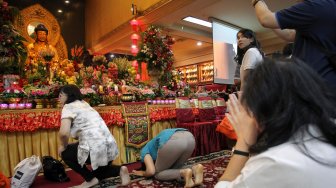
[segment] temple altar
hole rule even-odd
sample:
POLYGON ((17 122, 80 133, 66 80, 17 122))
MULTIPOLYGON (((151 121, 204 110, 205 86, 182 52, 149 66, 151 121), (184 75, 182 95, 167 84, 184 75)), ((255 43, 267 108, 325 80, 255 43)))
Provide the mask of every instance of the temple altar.
MULTIPOLYGON (((52 156, 55 158, 60 159, 57 153, 58 147, 58 131, 60 124, 60 109, 30 109, 26 110, 0 110, 0 168, 4 175, 9 177, 13 175, 15 166, 22 160, 33 155, 41 156, 52 156)), ((122 111, 121 106, 108 106, 104 107, 95 107, 102 117, 116 140, 119 148, 119 156, 114 162, 114 164, 123 164, 137 161, 139 158, 139 149, 125 145, 125 137, 124 120, 122 116, 122 111)), ((175 105, 149 105, 150 129, 150 138, 155 137, 160 131, 164 129, 176 127, 175 117, 175 105)))

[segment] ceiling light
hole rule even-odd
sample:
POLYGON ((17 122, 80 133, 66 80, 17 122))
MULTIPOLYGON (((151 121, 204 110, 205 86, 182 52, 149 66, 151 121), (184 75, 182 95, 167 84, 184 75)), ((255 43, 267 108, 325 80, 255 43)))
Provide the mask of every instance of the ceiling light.
POLYGON ((197 46, 202 46, 202 42, 200 41, 198 41, 197 44, 197 46))
POLYGON ((68 4, 71 2, 68 0, 66 0, 65 3, 68 4))
POLYGON ((196 18, 189 16, 185 18, 182 19, 185 21, 186 21, 196 24, 201 25, 206 27, 210 27, 211 29, 212 25, 210 22, 206 21, 196 18))
POLYGON ((114 54, 111 54, 110 57, 113 58, 115 57, 114 54))
POLYGON ((63 12, 60 8, 58 11, 58 13, 62 13, 63 12))

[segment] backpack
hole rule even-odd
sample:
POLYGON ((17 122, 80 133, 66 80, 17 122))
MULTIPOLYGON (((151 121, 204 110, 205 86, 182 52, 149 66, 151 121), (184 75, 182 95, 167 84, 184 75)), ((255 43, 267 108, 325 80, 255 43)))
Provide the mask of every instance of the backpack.
POLYGON ((50 156, 44 156, 42 160, 43 165, 43 169, 44 177, 49 180, 52 181, 57 182, 61 182, 70 181, 70 179, 67 175, 65 171, 65 169, 62 163, 58 160, 57 160, 50 156))
POLYGON ((14 171, 15 171, 13 176, 11 179, 11 188, 28 188, 33 182, 35 178, 40 171, 42 167, 42 165, 39 157, 34 155, 33 156, 25 159, 20 162, 14 169, 14 171))

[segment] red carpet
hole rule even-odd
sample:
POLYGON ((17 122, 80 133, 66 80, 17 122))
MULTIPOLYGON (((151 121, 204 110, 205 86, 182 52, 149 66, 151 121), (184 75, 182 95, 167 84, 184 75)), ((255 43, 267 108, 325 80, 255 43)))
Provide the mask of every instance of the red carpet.
MULTIPOLYGON (((231 154, 230 151, 222 151, 202 156, 191 158, 184 164, 191 166, 195 164, 201 163, 204 167, 204 175, 203 184, 196 188, 213 188, 216 183, 217 183, 218 179, 223 173, 230 159, 231 154)), ((126 187, 137 188, 182 188, 184 184, 183 182, 173 181, 160 181, 153 178, 145 178, 137 176, 131 175, 131 183, 126 187)), ((109 178, 109 179, 101 181, 98 186, 94 186, 94 188, 108 188, 119 187, 120 183, 120 178, 109 178)))
MULTIPOLYGON (((203 185, 199 186, 199 188, 212 188, 217 183, 218 179, 223 173, 229 161, 230 157, 230 152, 226 150, 202 156, 191 158, 186 162, 186 165, 191 165, 195 164, 200 163, 204 166, 204 178, 203 185)), ((73 186, 81 184, 84 180, 78 174, 71 170, 66 173, 71 180, 72 181, 63 183, 53 182, 45 179, 42 174, 36 178, 31 188, 64 188, 73 186)), ((154 178, 150 178, 146 179, 142 177, 131 175, 131 183, 128 187, 146 188, 151 187, 162 187, 169 188, 167 187, 176 188, 183 187, 183 183, 175 181, 159 181, 154 178)), ((120 177, 114 177, 101 181, 99 185, 98 185, 93 188, 104 188, 117 187, 120 183, 120 177)), ((141 167, 141 163, 133 163, 126 165, 130 173, 133 169, 137 169, 141 167)))
MULTIPOLYGON (((66 172, 71 181, 67 182, 53 182, 46 179, 44 177, 42 173, 37 177, 31 187, 32 188, 65 188, 81 184, 84 180, 80 175, 75 172, 71 170, 70 170, 66 172)), ((141 167, 141 164, 139 163, 131 163, 127 165, 126 165, 130 173, 133 170, 141 167)))

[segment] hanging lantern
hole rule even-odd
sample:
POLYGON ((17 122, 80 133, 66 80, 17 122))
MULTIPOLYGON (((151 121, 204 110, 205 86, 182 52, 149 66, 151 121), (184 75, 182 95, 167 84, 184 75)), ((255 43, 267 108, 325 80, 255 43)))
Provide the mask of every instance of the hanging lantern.
POLYGON ((134 56, 138 53, 139 50, 137 46, 136 45, 132 45, 131 52, 134 56), (134 47, 133 48, 133 46, 134 46, 134 47))
POLYGON ((136 79, 139 80, 140 80, 140 74, 136 74, 136 79))
POLYGON ((138 34, 135 33, 131 35, 132 43, 133 44, 137 44, 138 41, 140 37, 138 34))
POLYGON ((138 64, 137 60, 135 60, 132 62, 132 66, 135 68, 139 67, 138 66, 138 64))
POLYGON ((138 21, 135 19, 134 19, 130 21, 130 23, 132 27, 133 31, 137 32, 138 31, 139 21, 138 21))

